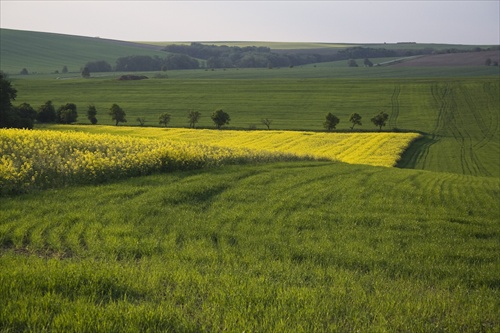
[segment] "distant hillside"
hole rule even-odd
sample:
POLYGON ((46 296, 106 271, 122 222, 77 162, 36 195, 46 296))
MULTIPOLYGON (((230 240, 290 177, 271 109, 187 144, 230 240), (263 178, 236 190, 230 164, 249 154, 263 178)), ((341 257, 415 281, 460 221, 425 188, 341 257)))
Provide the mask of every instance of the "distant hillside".
POLYGON ((158 46, 97 38, 48 33, 5 29, 0 29, 0 70, 12 74, 17 74, 25 67, 29 73, 50 73, 61 70, 65 65, 70 72, 80 72, 81 67, 90 61, 97 61, 104 60, 114 65, 117 58, 134 55, 145 55, 165 57, 166 53, 159 50, 158 46))
MULTIPOLYGON (((405 58, 409 56, 426 55, 437 53, 446 53, 439 57, 423 57, 418 60, 413 60, 397 66, 435 66, 427 62, 437 58, 436 66, 484 66, 486 51, 465 53, 463 61, 459 61, 459 52, 490 49, 492 46, 437 44, 400 43, 379 44, 317 43, 243 42, 211 42, 195 43, 185 42, 172 44, 168 42, 161 43, 133 42, 50 33, 4 29, 0 29, 0 70, 12 75, 18 74, 25 69, 28 74, 37 73, 41 74, 60 73, 65 66, 70 73, 80 73, 83 66, 89 62, 105 62, 109 68, 130 71, 146 71, 159 70, 164 68, 171 69, 197 68, 196 60, 201 60, 200 65, 215 68, 246 68, 285 67, 328 62, 351 59, 372 59, 374 63, 381 63, 373 59, 388 58, 405 58), (465 62, 465 57, 471 58, 465 62), (150 56, 145 58, 137 56, 150 56)), ((499 60, 497 55, 492 57, 492 62, 499 60)), ((99 72, 104 71, 99 69, 90 72, 99 72)), ((491 49, 498 49, 497 45, 491 49)))
POLYGON ((500 49, 495 51, 468 52, 464 53, 452 53, 432 55, 423 56, 392 65, 396 67, 423 67, 446 66, 485 66, 487 59, 490 59, 491 65, 500 63, 500 49))

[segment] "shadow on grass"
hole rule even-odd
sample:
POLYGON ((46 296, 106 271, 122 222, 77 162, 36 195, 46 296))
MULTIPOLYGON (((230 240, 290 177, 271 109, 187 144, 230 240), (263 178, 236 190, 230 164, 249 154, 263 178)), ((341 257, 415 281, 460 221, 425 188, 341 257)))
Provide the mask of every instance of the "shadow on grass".
POLYGON ((401 156, 400 160, 397 162, 396 167, 398 168, 415 169, 416 165, 422 160, 425 160, 429 152, 430 147, 438 141, 427 133, 422 133, 422 136, 418 139, 412 142, 410 145, 401 156))

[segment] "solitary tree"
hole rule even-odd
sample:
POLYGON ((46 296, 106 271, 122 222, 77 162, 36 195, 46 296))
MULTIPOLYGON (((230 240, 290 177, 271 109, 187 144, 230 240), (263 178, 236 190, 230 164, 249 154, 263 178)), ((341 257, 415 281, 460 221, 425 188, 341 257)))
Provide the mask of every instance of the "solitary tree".
POLYGON ((351 59, 348 61, 348 66, 351 67, 358 67, 358 65, 356 61, 357 60, 351 59))
POLYGON ((75 104, 71 103, 67 103, 67 104, 62 106, 58 108, 57 113, 57 118, 59 123, 65 124, 69 124, 77 121, 78 114, 77 113, 77 108, 75 104))
POLYGON ((268 119, 269 118, 265 118, 261 120, 261 123, 266 126, 269 131, 270 128, 271 123, 272 125, 272 120, 268 119))
POLYGON ((351 129, 352 131, 354 127, 356 125, 362 125, 361 121, 362 117, 357 113, 352 113, 349 119, 349 120, 352 124, 351 129))
POLYGON ((20 72, 21 75, 28 75, 29 73, 27 69, 25 68, 23 68, 20 72))
POLYGON ((364 61, 364 66, 367 67, 373 67, 373 63, 367 58, 365 58, 364 61))
POLYGON ((90 71, 88 67, 84 67, 81 73, 82 77, 85 78, 89 78, 90 76, 90 71))
POLYGON ((68 69, 66 65, 64 65, 62 69, 62 73, 64 74, 68 73, 68 69))
POLYGON ((87 117, 88 119, 91 123, 93 125, 97 124, 97 120, 96 116, 97 112, 96 107, 93 105, 89 105, 87 111, 87 117))
POLYGON ((110 109, 109 114, 115 122, 115 124, 117 127, 120 122, 126 123, 127 121, 125 118, 126 115, 124 111, 121 107, 116 104, 113 104, 110 109))
POLYGON ((323 124, 326 130, 329 131, 335 129, 340 120, 339 119, 339 118, 334 115, 331 112, 327 114, 325 118, 326 118, 324 123, 323 124))
POLYGON ((221 129, 222 126, 225 125, 229 124, 230 118, 230 116, 225 112, 221 109, 214 111, 211 116, 211 118, 218 129, 221 129))
POLYGON ((389 116, 387 113, 381 112, 380 113, 371 119, 371 120, 374 125, 379 127, 379 129, 380 131, 382 127, 386 125, 386 121, 388 120, 389 116))
POLYGON ((201 113, 197 111, 189 111, 187 116, 190 129, 191 128, 195 128, 196 123, 198 122, 201 116, 201 113))
POLYGON ((53 106, 51 101, 47 101, 46 103, 38 108, 37 115, 37 121, 41 123, 52 123, 57 121, 57 115, 54 106, 53 106))
POLYGON ((164 113, 159 116, 159 124, 162 125, 162 124, 166 127, 170 121, 171 119, 171 115, 167 113, 164 113))
POLYGON ((139 122, 140 126, 144 126, 146 121, 146 118, 144 117, 138 117, 135 119, 139 122))

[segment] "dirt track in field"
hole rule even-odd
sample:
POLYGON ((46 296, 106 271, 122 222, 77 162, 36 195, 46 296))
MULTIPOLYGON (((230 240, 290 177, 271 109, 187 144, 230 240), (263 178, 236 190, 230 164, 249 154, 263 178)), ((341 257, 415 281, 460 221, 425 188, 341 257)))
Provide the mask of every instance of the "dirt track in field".
POLYGON ((424 56, 392 65, 394 67, 421 67, 444 66, 484 66, 487 59, 491 59, 492 63, 496 61, 500 63, 500 49, 495 51, 470 52, 464 53, 454 53, 424 56))

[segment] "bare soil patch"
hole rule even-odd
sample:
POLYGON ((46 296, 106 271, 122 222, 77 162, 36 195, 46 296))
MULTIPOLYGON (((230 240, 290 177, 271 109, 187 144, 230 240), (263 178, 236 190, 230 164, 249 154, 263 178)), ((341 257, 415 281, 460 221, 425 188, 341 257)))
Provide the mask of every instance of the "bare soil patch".
POLYGON ((422 67, 445 66, 485 66, 486 59, 491 59, 492 63, 496 61, 500 63, 500 50, 496 50, 494 51, 468 52, 466 53, 454 53, 424 56, 413 59, 392 65, 395 67, 422 67))

